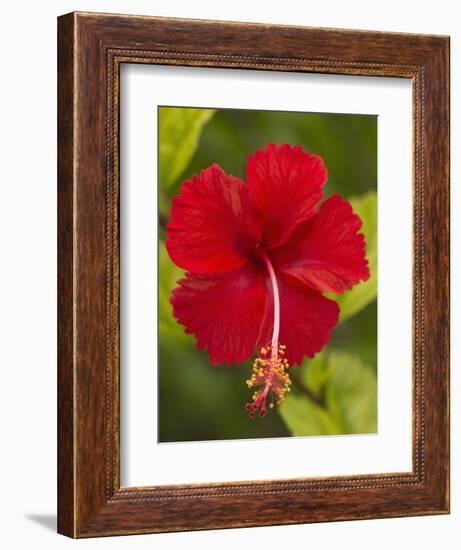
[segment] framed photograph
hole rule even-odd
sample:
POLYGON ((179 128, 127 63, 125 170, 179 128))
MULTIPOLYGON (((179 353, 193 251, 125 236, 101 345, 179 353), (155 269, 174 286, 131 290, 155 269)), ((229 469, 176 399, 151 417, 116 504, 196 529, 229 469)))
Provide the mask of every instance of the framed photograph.
POLYGON ((449 513, 449 37, 71 12, 58 19, 58 293, 58 532, 74 538, 130 534, 449 513))

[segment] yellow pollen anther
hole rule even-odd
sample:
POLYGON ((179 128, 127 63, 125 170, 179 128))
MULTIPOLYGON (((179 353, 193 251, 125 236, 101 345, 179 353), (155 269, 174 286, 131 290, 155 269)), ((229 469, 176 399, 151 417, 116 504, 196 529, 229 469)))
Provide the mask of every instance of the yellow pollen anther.
POLYGON ((247 383, 248 387, 259 387, 253 394, 251 403, 246 406, 247 410, 250 411, 250 416, 253 417, 259 408, 259 416, 263 416, 267 413, 266 406, 267 397, 271 396, 272 400, 268 405, 272 410, 275 404, 279 404, 283 402, 286 394, 290 389, 291 382, 286 371, 290 366, 286 358, 281 357, 284 353, 286 346, 280 345, 273 350, 271 345, 265 347, 261 348, 259 356, 255 358, 253 365, 253 371, 251 376, 247 383), (261 355, 267 355, 270 353, 269 359, 262 359, 261 355))

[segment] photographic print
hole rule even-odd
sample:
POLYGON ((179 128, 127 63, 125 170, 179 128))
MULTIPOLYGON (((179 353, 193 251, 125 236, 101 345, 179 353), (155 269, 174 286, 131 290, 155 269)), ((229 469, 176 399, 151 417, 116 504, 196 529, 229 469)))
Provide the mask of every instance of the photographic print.
POLYGON ((159 317, 158 350, 159 363, 158 398, 159 443, 298 436, 324 436, 377 433, 377 119, 376 115, 261 111, 163 106, 158 108, 158 283, 159 317))

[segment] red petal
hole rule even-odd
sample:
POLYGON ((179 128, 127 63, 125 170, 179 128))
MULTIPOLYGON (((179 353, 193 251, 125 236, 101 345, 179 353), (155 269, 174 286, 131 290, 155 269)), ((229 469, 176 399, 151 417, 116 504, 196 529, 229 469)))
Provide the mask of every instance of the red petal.
POLYGON ((195 333, 197 340, 197 347, 208 351, 211 364, 232 363, 242 363, 252 357, 260 330, 266 299, 265 274, 261 273, 253 264, 248 263, 244 266, 228 273, 203 275, 187 273, 185 278, 179 281, 179 286, 172 293, 171 302, 173 306, 173 313, 178 322, 186 327, 185 333, 195 333))
POLYGON ((263 233, 263 245, 266 249, 277 246, 284 242, 298 225, 311 217, 323 196, 322 190, 327 180, 327 171, 321 159, 304 151, 300 146, 292 147, 286 144, 278 147, 270 143, 264 151, 257 151, 254 155, 249 157, 247 165, 247 182, 254 202, 261 212, 263 233))
POLYGON ((167 237, 166 246, 170 256, 174 263, 185 270, 197 273, 226 272, 241 266, 247 261, 248 254, 255 246, 257 239, 257 231, 254 220, 254 210, 247 186, 242 180, 228 175, 217 165, 213 165, 201 172, 200 176, 184 182, 178 195, 173 200, 170 221, 167 226, 167 237))
POLYGON ((309 286, 321 292, 330 292, 340 294, 359 282, 367 280, 370 275, 366 258, 365 241, 363 234, 359 233, 362 223, 361 219, 354 213, 349 202, 335 195, 323 203, 317 215, 301 228, 295 232, 290 240, 277 250, 272 251, 271 258, 275 265, 275 269, 295 277, 309 286))
MULTIPOLYGON (((296 279, 285 275, 278 274, 277 279, 280 298, 280 328, 279 343, 286 346, 285 355, 290 365, 301 364, 304 356, 312 357, 317 353, 329 342, 332 331, 339 319, 339 308, 336 302, 326 298, 316 291, 308 287, 296 279)), ((272 339, 273 319, 273 301, 270 293, 266 303, 266 308, 261 336, 258 342, 258 348, 268 345, 272 339)))

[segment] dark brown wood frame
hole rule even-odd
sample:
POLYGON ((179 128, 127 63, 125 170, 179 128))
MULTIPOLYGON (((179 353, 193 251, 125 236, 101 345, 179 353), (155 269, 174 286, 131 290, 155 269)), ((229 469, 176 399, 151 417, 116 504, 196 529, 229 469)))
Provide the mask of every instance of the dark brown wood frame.
POLYGON ((59 155, 58 170, 59 290, 58 335, 58 532, 73 537, 79 537, 373 518, 447 513, 449 509, 449 39, 445 37, 130 16, 72 13, 58 19, 58 129, 59 155), (119 487, 119 462, 119 71, 121 63, 137 63, 376 76, 402 77, 412 79, 414 106, 414 216, 413 468, 411 472, 344 477, 148 487, 119 487))

